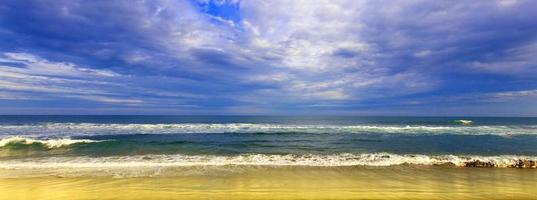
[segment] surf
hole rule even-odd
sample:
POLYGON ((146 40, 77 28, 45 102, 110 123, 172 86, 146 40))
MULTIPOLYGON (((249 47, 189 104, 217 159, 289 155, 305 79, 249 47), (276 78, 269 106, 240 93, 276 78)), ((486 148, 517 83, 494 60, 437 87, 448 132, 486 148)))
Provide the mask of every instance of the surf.
MULTIPOLYGON (((59 137, 100 135, 115 134, 185 134, 208 133, 292 133, 329 134, 349 133, 358 134, 373 134, 377 133, 390 134, 447 134, 470 135, 537 135, 537 126, 533 125, 493 125, 467 126, 470 124, 462 124, 465 126, 413 125, 313 125, 289 124, 263 124, 241 123, 187 123, 165 124, 109 124, 87 123, 45 123, 43 124, 4 125, 0 125, 0 135, 9 136, 39 136, 54 135, 59 137)), ((474 122, 459 122, 472 124, 474 122)))
POLYGON ((68 138, 50 139, 37 139, 29 138, 14 136, 15 137, 10 137, 4 138, 0 140, 0 148, 4 147, 17 146, 31 146, 33 145, 42 146, 46 148, 51 149, 65 147, 75 144, 79 144, 99 142, 99 141, 92 140, 88 139, 72 139, 68 138))
POLYGON ((308 154, 301 155, 295 154, 274 155, 268 154, 246 154, 230 156, 220 155, 185 155, 181 154, 159 155, 108 156, 104 157, 79 156, 79 157, 47 157, 27 158, 6 160, 0 162, 0 168, 5 169, 24 169, 55 168, 121 168, 144 167, 177 167, 200 166, 303 166, 326 167, 363 166, 382 167, 404 165, 448 166, 459 167, 513 168, 537 168, 537 156, 500 155, 494 156, 466 155, 434 155, 412 154, 373 153, 357 154, 343 153, 339 154, 322 155, 308 154))

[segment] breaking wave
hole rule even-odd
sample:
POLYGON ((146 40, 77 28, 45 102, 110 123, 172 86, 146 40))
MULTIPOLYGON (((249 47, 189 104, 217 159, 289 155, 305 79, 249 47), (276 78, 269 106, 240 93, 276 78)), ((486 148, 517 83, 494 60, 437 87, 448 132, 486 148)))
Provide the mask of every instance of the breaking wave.
POLYGON ((4 125, 0 126, 0 134, 7 135, 48 135, 52 134, 57 136, 97 135, 120 134, 158 134, 205 133, 361 133, 365 134, 370 133, 403 134, 449 134, 472 135, 518 135, 522 134, 533 135, 537 134, 537 126, 533 125, 519 126, 474 126, 420 126, 414 125, 410 126, 384 125, 308 125, 264 124, 236 123, 220 124, 185 123, 175 124, 107 124, 85 123, 45 123, 47 124, 17 125, 4 125))
POLYGON ((58 148, 80 143, 87 143, 100 142, 98 141, 86 139, 72 139, 68 138, 56 139, 48 139, 42 140, 29 138, 19 137, 7 137, 9 138, 4 138, 0 140, 0 148, 5 147, 16 146, 23 145, 21 146, 34 145, 38 145, 43 146, 50 149, 54 148, 58 148))
POLYGON ((145 155, 123 156, 95 157, 62 157, 28 158, 0 161, 0 169, 49 168, 119 168, 142 167, 174 167, 197 166, 221 166, 232 165, 277 166, 307 166, 328 167, 351 166, 383 166, 406 165, 441 165, 461 167, 484 167, 507 168, 536 168, 537 157, 508 155, 490 156, 479 156, 465 155, 461 156, 453 155, 438 155, 434 156, 414 154, 407 154, 403 155, 384 153, 372 153, 370 154, 344 154, 322 155, 297 155, 293 154, 283 155, 251 154, 232 156, 202 155, 145 155))

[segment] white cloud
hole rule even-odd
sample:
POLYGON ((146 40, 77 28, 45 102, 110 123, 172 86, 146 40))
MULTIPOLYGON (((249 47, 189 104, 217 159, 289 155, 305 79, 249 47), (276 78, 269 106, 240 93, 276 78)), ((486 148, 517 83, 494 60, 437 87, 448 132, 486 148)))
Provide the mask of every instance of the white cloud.
POLYGON ((90 95, 67 95, 64 97, 69 97, 73 98, 89 100, 99 102, 110 103, 129 104, 134 105, 138 105, 144 103, 144 101, 138 99, 126 98, 117 98, 104 96, 90 95))
POLYGON ((494 94, 493 97, 498 98, 512 98, 531 97, 537 97, 537 90, 524 90, 520 91, 516 91, 500 92, 494 94))
POLYGON ((502 7, 509 7, 514 5, 519 1, 517 0, 497 0, 497 4, 502 7))
POLYGON ((100 76, 111 77, 119 75, 109 70, 100 70, 76 66, 72 63, 58 62, 51 62, 31 54, 23 53, 4 53, 4 55, 8 61, 23 64, 27 67, 23 69, 11 69, 11 71, 25 71, 26 74, 31 75, 62 76, 78 77, 83 76, 93 76, 98 77, 100 76))
POLYGON ((243 1, 241 5, 241 15, 243 19, 243 24, 247 32, 251 47, 259 49, 264 53, 278 56, 281 60, 280 67, 285 67, 302 70, 332 70, 338 67, 329 64, 332 52, 342 48, 353 50, 357 52, 367 51, 367 44, 359 39, 358 31, 362 26, 357 18, 362 3, 354 1, 340 2, 326 1, 313 3, 309 1, 243 1))
POLYGON ((148 94, 166 99, 167 98, 175 98, 178 102, 182 97, 189 98, 199 98, 199 95, 192 94, 181 92, 171 92, 138 86, 130 81, 133 77, 124 75, 108 70, 88 68, 79 66, 73 63, 65 62, 53 62, 35 55, 26 53, 5 53, 0 65, 0 99, 36 100, 72 98, 102 103, 126 105, 145 105, 156 104, 164 99, 154 98, 146 98, 147 101, 131 97, 133 95, 148 94))
POLYGON ((29 100, 30 98, 25 95, 22 95, 15 92, 0 91, 0 100, 29 100))
MULTIPOLYGON (((50 61, 32 54, 18 53, 6 53, 0 62, 5 62, 0 70, 0 89, 20 92, 32 91, 97 102, 121 104, 182 103, 184 99, 207 100, 225 98, 250 104, 241 107, 251 109, 257 105, 338 105, 345 102, 358 103, 363 100, 397 97, 428 92, 441 87, 445 71, 461 73, 490 73, 530 77, 536 74, 535 45, 488 45, 490 41, 480 39, 501 35, 502 43, 513 44, 505 41, 510 39, 505 32, 495 32, 498 27, 513 24, 504 16, 511 16, 509 10, 499 6, 517 7, 518 1, 498 1, 469 3, 461 2, 434 2, 418 0, 390 2, 376 1, 330 0, 308 1, 261 0, 257 1, 217 1, 218 5, 239 3, 238 18, 231 20, 222 15, 207 11, 208 7, 196 8, 196 2, 180 1, 153 1, 129 2, 129 6, 121 6, 125 18, 103 15, 110 18, 109 24, 119 26, 105 30, 119 31, 111 37, 104 36, 97 47, 87 47, 94 59, 118 60, 126 66, 103 66, 115 71, 63 62, 50 61), (141 37, 124 41, 115 37, 122 34, 141 37), (505 50, 504 54, 491 51, 500 47, 505 50), (498 23, 490 22, 490 18, 498 19, 498 23), (9 62, 24 65, 19 67, 9 62)), ((101 22, 94 22, 79 9, 86 4, 76 5, 69 3, 66 7, 65 24, 74 19, 97 24, 89 27, 100 29, 101 22)), ((512 18, 525 18, 525 12, 512 18)), ((208 4, 207 0, 199 0, 199 4, 208 4)))
MULTIPOLYGON (((275 59, 265 61, 261 59, 261 66, 265 67, 262 74, 248 74, 243 77, 244 81, 248 83, 254 82, 271 86, 271 89, 266 89, 250 92, 255 94, 274 98, 276 102, 284 99, 288 101, 319 100, 354 100, 377 96, 402 95, 428 91, 435 87, 435 82, 415 72, 390 73, 390 68, 395 66, 383 66, 374 64, 377 54, 375 47, 363 39, 361 33, 367 28, 362 20, 363 11, 368 5, 363 1, 320 1, 313 3, 309 1, 242 1, 240 10, 242 19, 241 24, 245 31, 241 33, 242 40, 228 51, 243 52, 245 56, 256 58, 263 58, 270 57, 275 59), (409 80, 404 78, 414 78, 409 80)), ((417 56, 426 56, 432 52, 422 52, 417 56)))
POLYGON ((430 50, 425 50, 417 52, 413 55, 416 57, 421 58, 426 57, 430 55, 431 55, 432 51, 430 50))

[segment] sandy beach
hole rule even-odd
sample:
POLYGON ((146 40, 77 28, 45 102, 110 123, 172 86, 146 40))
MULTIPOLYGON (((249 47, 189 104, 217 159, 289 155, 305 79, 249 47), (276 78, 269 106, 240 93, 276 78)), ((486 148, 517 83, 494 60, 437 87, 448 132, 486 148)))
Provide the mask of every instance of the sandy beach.
MULTIPOLYGON (((262 167, 228 166, 218 167, 160 169, 152 169, 154 173, 149 177, 144 175, 137 177, 132 173, 137 170, 116 172, 105 169, 95 170, 94 174, 106 171, 107 176, 89 175, 88 171, 77 176, 72 174, 68 176, 53 175, 41 176, 29 173, 19 178, 0 178, 0 199, 196 199, 537 199, 537 172, 533 169, 460 168, 454 167, 425 166, 361 167, 262 167)), ((70 169, 54 169, 59 174, 70 169)))

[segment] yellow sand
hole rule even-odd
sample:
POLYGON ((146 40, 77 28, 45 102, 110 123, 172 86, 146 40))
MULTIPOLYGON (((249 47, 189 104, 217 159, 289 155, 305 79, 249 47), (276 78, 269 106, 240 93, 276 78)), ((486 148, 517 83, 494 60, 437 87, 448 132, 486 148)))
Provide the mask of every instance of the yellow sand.
MULTIPOLYGON (((272 168, 262 167, 242 168, 234 171, 232 166, 224 170, 205 169, 205 171, 197 169, 200 173, 178 173, 174 176, 170 175, 151 177, 95 177, 91 176, 75 177, 52 177, 0 178, 0 199, 406 199, 537 199, 537 169, 480 169, 437 167, 414 167, 402 166, 378 168, 350 167, 337 168, 307 167, 282 167, 272 168)), ((11 173, 2 170, 0 173, 11 173)))

